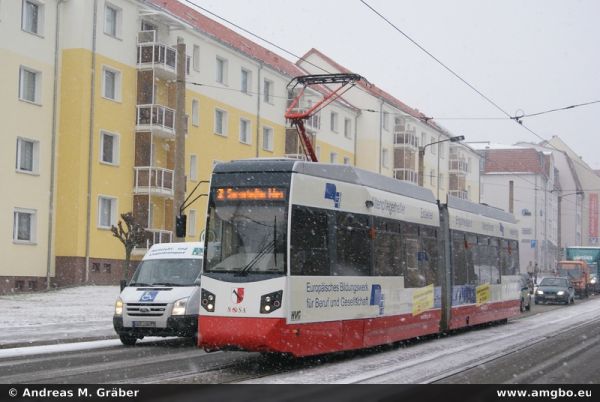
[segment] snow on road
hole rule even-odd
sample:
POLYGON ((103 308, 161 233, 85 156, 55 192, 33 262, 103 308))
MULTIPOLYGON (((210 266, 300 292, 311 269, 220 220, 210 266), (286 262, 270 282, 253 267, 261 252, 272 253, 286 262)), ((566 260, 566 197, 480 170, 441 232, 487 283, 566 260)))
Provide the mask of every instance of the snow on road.
MULTIPOLYGON (((431 382, 467 368, 492 360, 507 353, 511 353, 554 334, 597 319, 600 315, 600 299, 593 299, 585 302, 511 321, 507 324, 472 331, 447 337, 414 344, 408 347, 354 358, 350 360, 319 366, 299 372, 292 372, 251 380, 245 383, 264 384, 332 384, 371 383, 375 384, 394 383, 414 384, 431 382)), ((515 374, 520 371, 516 367, 515 374)))
POLYGON ((71 288, 33 293, 24 293, 0 296, 0 349, 16 344, 36 343, 43 342, 49 343, 77 338, 98 338, 115 336, 112 324, 115 301, 120 291, 118 286, 83 286, 71 288))

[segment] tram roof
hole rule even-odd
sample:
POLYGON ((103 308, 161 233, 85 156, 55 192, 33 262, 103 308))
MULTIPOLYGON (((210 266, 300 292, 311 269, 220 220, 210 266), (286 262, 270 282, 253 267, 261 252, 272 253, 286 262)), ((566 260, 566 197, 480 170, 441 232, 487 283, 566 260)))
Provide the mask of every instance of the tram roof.
POLYGON ((448 195, 448 207, 484 216, 490 218, 512 223, 516 223, 516 220, 512 214, 497 208, 482 204, 478 204, 448 195))
POLYGON ((214 173, 255 172, 292 172, 365 186, 433 203, 437 201, 430 190, 411 183, 384 176, 358 168, 352 166, 300 161, 293 159, 267 159, 258 158, 252 159, 238 160, 226 163, 220 163, 215 166, 214 173))

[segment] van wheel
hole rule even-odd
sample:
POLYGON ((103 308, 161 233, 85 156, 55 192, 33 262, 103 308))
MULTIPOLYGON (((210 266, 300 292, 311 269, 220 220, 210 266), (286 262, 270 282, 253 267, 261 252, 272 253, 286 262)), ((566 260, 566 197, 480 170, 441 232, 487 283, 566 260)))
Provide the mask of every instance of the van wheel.
POLYGON ((137 338, 133 336, 127 335, 121 334, 123 335, 119 335, 120 341, 121 341, 123 345, 130 346, 132 346, 136 344, 137 338))

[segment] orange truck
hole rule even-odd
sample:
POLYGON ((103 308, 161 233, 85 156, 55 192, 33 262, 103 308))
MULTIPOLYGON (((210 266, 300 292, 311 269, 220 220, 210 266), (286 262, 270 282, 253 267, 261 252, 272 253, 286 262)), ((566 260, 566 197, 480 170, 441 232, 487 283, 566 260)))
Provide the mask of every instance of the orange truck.
POLYGON ((590 278, 590 269, 587 263, 581 260, 574 261, 562 261, 558 262, 557 267, 558 276, 569 278, 573 286, 576 294, 581 298, 589 296, 588 285, 590 278))

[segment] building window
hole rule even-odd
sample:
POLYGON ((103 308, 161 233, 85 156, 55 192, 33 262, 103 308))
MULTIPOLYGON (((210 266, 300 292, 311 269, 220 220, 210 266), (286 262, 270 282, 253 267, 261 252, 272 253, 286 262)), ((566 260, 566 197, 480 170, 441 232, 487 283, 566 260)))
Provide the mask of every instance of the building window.
POLYGON ((119 136, 115 134, 102 131, 101 134, 100 154, 100 158, 101 162, 114 165, 118 165, 119 161, 119 136))
POLYGON ((389 112, 383 112, 382 116, 383 122, 382 121, 383 127, 384 129, 389 131, 390 126, 389 122, 390 118, 390 116, 389 112))
POLYGON ((224 111, 219 109, 215 109, 215 127, 214 129, 216 134, 224 136, 227 136, 227 112, 224 111))
POLYGON ((244 119, 240 119, 240 124, 239 141, 242 143, 246 144, 250 144, 251 143, 250 138, 250 130, 251 124, 249 120, 244 119))
POLYGON ((384 148, 383 150, 382 148, 382 166, 386 168, 390 167, 389 166, 389 150, 384 148))
POLYGON ((19 172, 37 174, 39 171, 39 141, 36 141, 23 138, 17 138, 17 147, 16 170, 19 172))
POLYGON ((348 157, 344 157, 343 161, 344 160, 343 164, 344 162, 344 165, 350 165, 350 158, 348 157))
POLYGON ((111 4, 107 3, 105 4, 105 10, 104 33, 110 36, 117 38, 120 36, 121 26, 121 9, 111 4))
POLYGON ((192 237, 196 236, 196 210, 191 209, 189 212, 188 223, 187 228, 188 226, 188 236, 192 237))
POLYGON ((194 45, 193 48, 193 69, 196 71, 200 71, 200 48, 198 45, 194 45))
POLYGON ((94 262, 93 264, 92 262, 92 267, 91 271, 94 272, 99 273, 100 271, 100 263, 96 262, 94 262))
POLYGON ((197 181, 198 176, 197 173, 197 155, 190 155, 189 177, 191 181, 197 181))
POLYGON ((263 127, 263 149, 267 151, 273 151, 273 129, 269 127, 263 127))
POLYGON ((22 100, 38 104, 42 103, 41 102, 41 97, 40 93, 41 85, 41 72, 39 72, 22 66, 20 67, 19 82, 19 96, 20 100, 22 100))
MULTIPOLYGON (((433 146, 430 146, 432 154, 437 154, 437 147, 433 146)), ((433 143, 437 141, 434 137, 431 137, 431 143, 433 143)))
POLYGON ((13 236, 13 241, 19 243, 36 243, 36 211, 28 209, 15 208, 14 213, 13 236))
POLYGON ((110 229, 112 225, 116 225, 117 205, 117 199, 112 197, 103 196, 99 196, 98 201, 98 227, 105 229, 110 229))
POLYGON ((250 71, 243 68, 241 70, 241 92, 242 92, 249 95, 250 94, 251 86, 251 73, 250 71))
POLYGON ((439 154, 441 159, 445 159, 444 147, 444 143, 438 143, 438 148, 439 154))
POLYGON ((330 117, 330 127, 331 131, 336 132, 338 132, 338 113, 336 112, 331 112, 330 117))
POLYGON ((226 85, 227 83, 227 70, 228 64, 227 60, 223 59, 224 58, 217 57, 216 60, 216 82, 226 85))
POLYGON ((192 101, 192 124, 195 126, 199 126, 199 101, 195 99, 193 100, 192 101))
POLYGON ((104 271, 106 273, 111 273, 111 263, 103 263, 104 271))
POLYGON ((351 130, 352 128, 351 124, 351 120, 347 118, 345 118, 344 121, 344 136, 349 139, 352 138, 352 134, 351 130))
POLYGON ((432 169, 430 172, 430 185, 434 186, 434 180, 436 175, 436 171, 432 169))
POLYGON ((264 83, 264 102, 269 103, 273 103, 273 82, 265 78, 264 83))
POLYGON ((330 155, 330 163, 334 164, 337 163, 337 153, 333 152, 331 152, 330 155))
POLYGON ((117 101, 120 100, 121 74, 120 72, 107 67, 103 67, 103 96, 108 99, 117 101))
POLYGON ((39 35, 43 32, 44 12, 44 5, 36 1, 30 0, 24 0, 22 4, 22 30, 34 34, 39 35))

